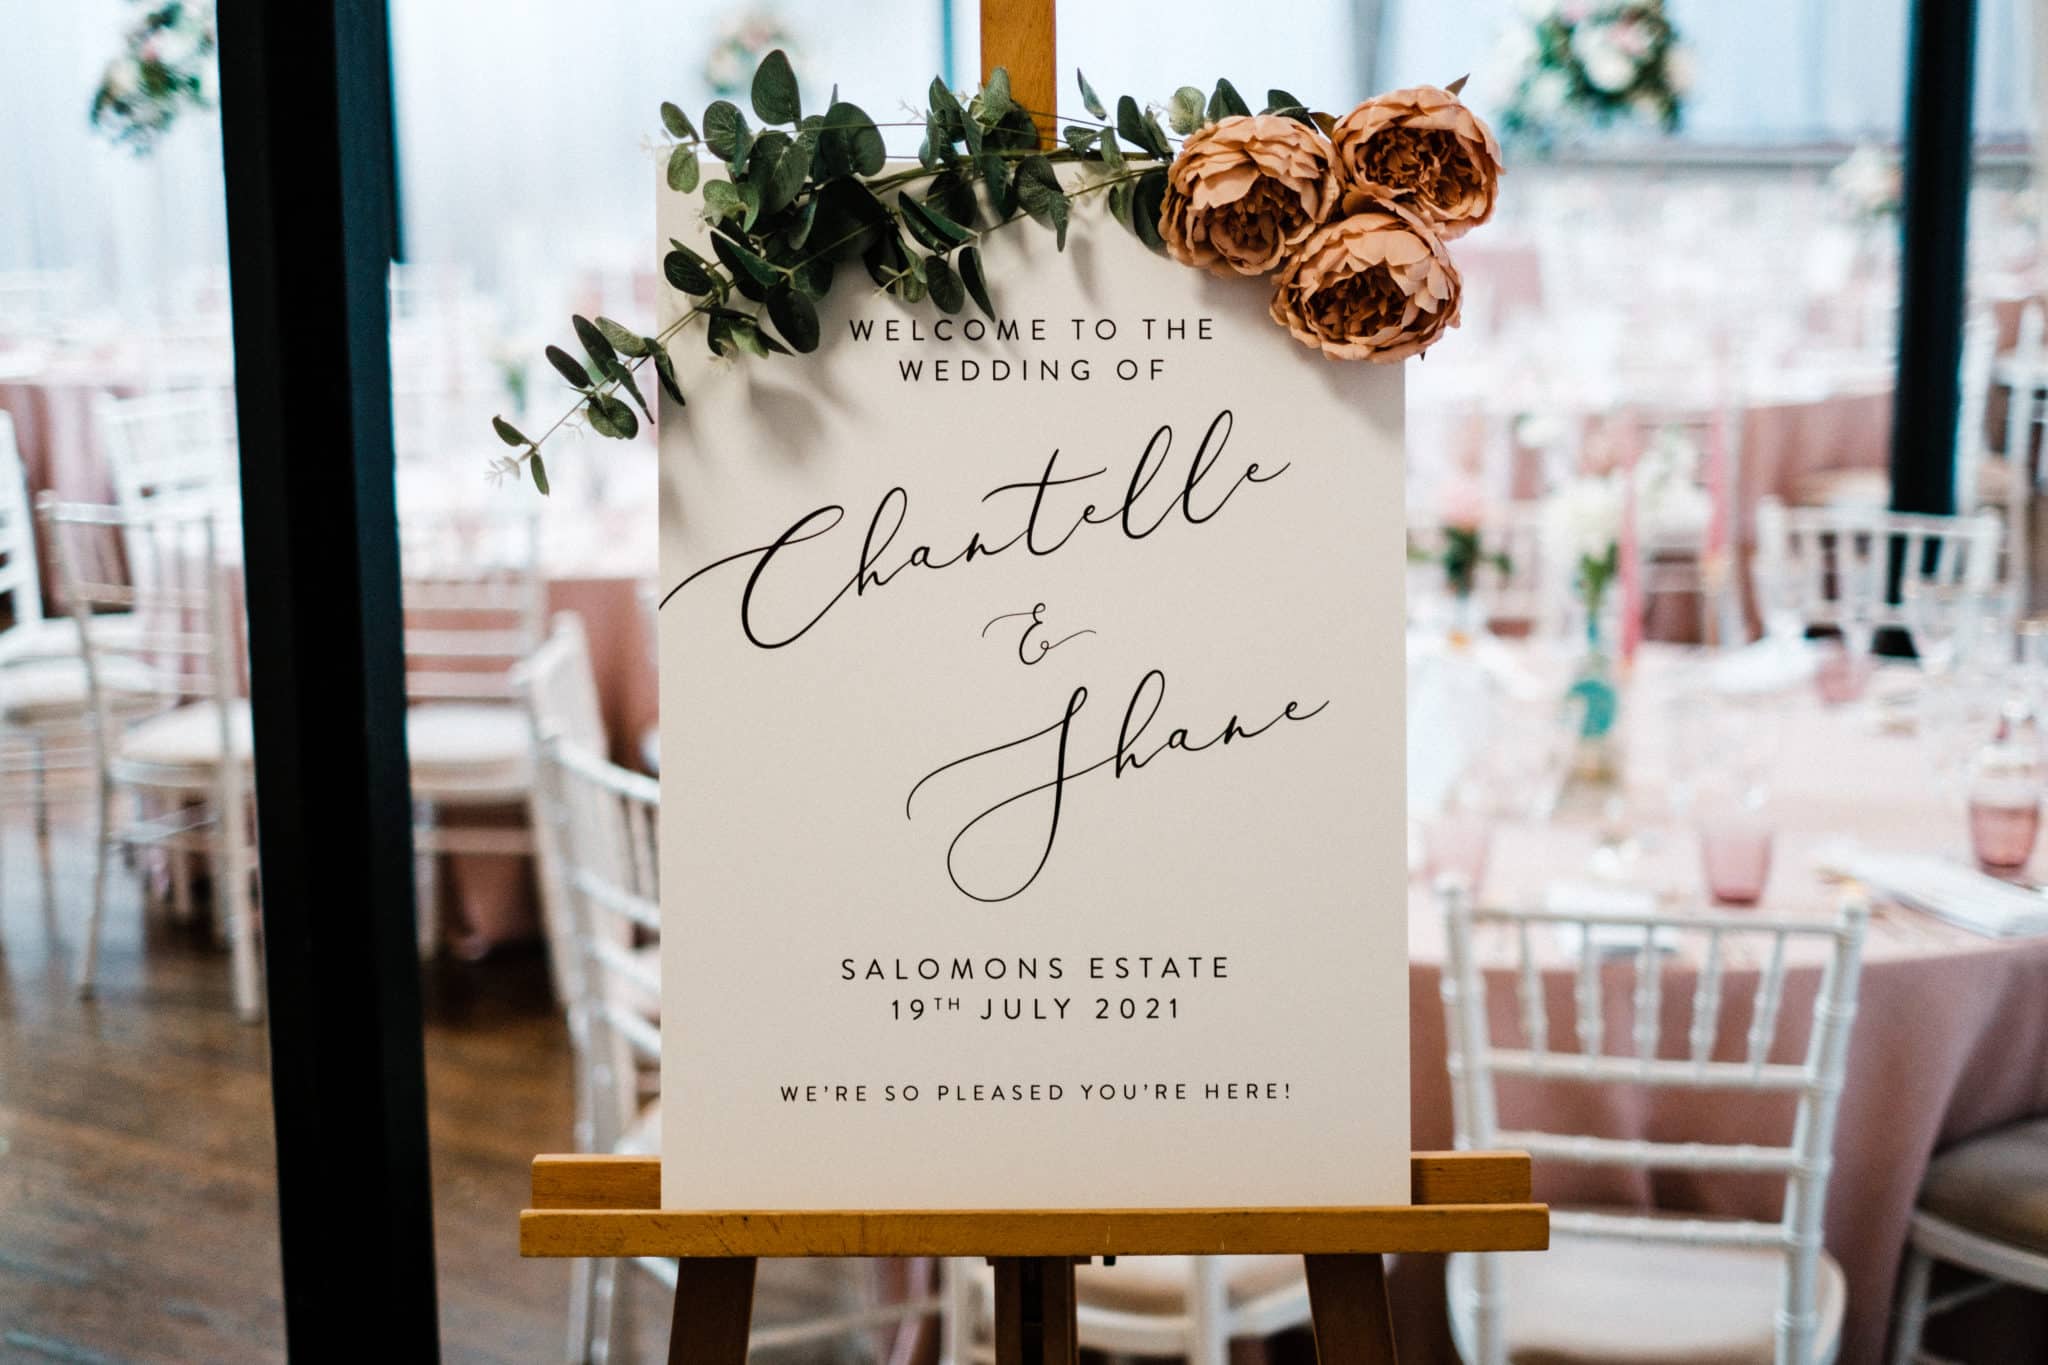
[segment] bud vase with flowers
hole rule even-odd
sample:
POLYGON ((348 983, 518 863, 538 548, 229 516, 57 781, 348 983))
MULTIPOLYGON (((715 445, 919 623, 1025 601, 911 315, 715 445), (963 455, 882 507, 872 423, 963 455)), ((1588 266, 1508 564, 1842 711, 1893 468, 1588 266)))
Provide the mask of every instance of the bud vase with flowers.
POLYGON ((1437 536, 1433 544, 1411 546, 1410 559, 1435 562, 1441 568, 1445 588, 1450 595, 1451 615, 1445 641, 1455 650, 1468 647, 1484 627, 1475 585, 1481 568, 1491 568, 1505 576, 1513 570, 1507 553, 1487 546, 1482 528, 1485 506, 1484 492, 1476 478, 1460 471, 1446 479, 1439 493, 1437 536))
POLYGON ((1613 590, 1619 575, 1624 484, 1618 475, 1579 478, 1555 493, 1545 507, 1544 532, 1546 555, 1552 564, 1571 573, 1574 607, 1583 614, 1583 623, 1573 622, 1579 651, 1568 690, 1568 713, 1576 715, 1578 728, 1575 775, 1590 781, 1614 781, 1620 773, 1619 727, 1621 700, 1615 654, 1620 636, 1616 620, 1620 594, 1613 590))

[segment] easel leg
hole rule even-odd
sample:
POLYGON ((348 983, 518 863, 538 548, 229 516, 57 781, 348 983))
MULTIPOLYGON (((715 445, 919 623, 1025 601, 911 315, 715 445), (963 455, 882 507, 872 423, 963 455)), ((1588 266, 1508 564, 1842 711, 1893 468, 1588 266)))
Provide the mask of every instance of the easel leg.
POLYGON ((669 1340, 668 1365, 744 1365, 747 1353, 756 1266, 754 1258, 685 1258, 680 1261, 669 1340))
POLYGON ((1308 1255, 1305 1259, 1319 1365, 1395 1365, 1396 1354, 1382 1258, 1376 1254, 1355 1255, 1308 1255))
POLYGON ((1078 1353, 1073 1262, 1067 1258, 1005 1258, 992 1260, 995 1273, 995 1340, 997 1365, 1076 1365, 1078 1353))

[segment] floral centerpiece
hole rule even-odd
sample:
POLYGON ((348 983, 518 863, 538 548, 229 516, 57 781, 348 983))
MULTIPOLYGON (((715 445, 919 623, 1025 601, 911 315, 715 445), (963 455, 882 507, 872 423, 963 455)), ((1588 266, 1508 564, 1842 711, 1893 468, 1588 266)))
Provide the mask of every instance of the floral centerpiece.
POLYGON ((196 0, 145 1, 146 7, 124 33, 122 53, 109 63, 91 102, 90 121, 118 145, 126 145, 138 155, 148 154, 184 108, 209 108, 213 105, 217 77, 214 62, 216 37, 212 5, 196 0))
POLYGON ((1503 35, 1500 63, 1509 92, 1500 124, 1508 137, 1546 147, 1576 125, 1603 127, 1630 121, 1648 123, 1671 133, 1681 127, 1685 100, 1691 85, 1691 60, 1661 0, 1530 0, 1525 18, 1511 25, 1503 35))
POLYGON ((1487 545, 1483 528, 1486 498, 1477 478, 1459 470, 1446 479, 1439 493, 1435 542, 1410 548, 1411 559, 1434 561, 1440 568, 1454 608, 1449 638, 1453 644, 1465 644, 1476 632, 1475 591, 1479 570, 1488 566, 1505 575, 1514 569, 1509 554, 1487 545))
POLYGON ((1208 92, 1183 86, 1163 108, 1143 107, 1128 94, 1110 108, 1077 72, 1084 119, 1019 106, 1003 69, 965 99, 937 78, 910 125, 924 130, 916 164, 890 168, 878 124, 835 92, 822 112, 806 112, 791 61, 778 49, 762 60, 749 89, 755 125, 733 101, 716 100, 694 121, 673 103, 662 105, 669 187, 701 194, 712 254, 672 241, 663 273, 690 306, 656 334, 603 318, 572 317, 576 350, 548 346, 545 357, 576 395, 567 413, 535 438, 497 417, 493 427, 512 452, 494 463, 500 477, 530 472, 541 493, 549 488, 541 448, 557 429, 579 420, 601 435, 629 440, 651 412, 636 375, 647 367, 676 404, 686 399, 670 342, 695 325, 714 357, 764 357, 813 351, 822 343, 817 303, 856 272, 905 304, 998 315, 981 243, 992 234, 1033 221, 1064 248, 1078 199, 1101 195, 1113 219, 1151 248, 1218 275, 1270 281, 1269 315, 1297 341, 1334 360, 1398 361, 1424 352, 1459 322, 1461 280, 1447 244, 1492 216, 1502 165, 1494 135, 1458 98, 1458 88, 1416 87, 1373 97, 1337 118, 1274 88, 1256 113, 1227 79, 1208 92), (1058 124, 1059 144, 1043 147, 1041 128, 1058 124), (720 162, 723 173, 705 176, 706 158, 720 162))
POLYGON ((1612 654, 1616 632, 1607 623, 1612 590, 1619 576, 1626 491, 1621 473, 1580 476, 1552 494, 1544 508, 1543 535, 1545 558, 1555 569, 1571 573, 1574 595, 1585 616, 1582 652, 1567 696, 1577 711, 1578 749, 1577 769, 1581 776, 1610 781, 1620 768, 1615 751, 1621 696, 1612 654))
POLYGON ((772 9, 760 7, 743 7, 728 13, 720 23, 704 63, 703 77, 708 88, 718 98, 735 99, 745 95, 750 76, 769 52, 780 49, 788 53, 798 48, 793 36, 772 9))

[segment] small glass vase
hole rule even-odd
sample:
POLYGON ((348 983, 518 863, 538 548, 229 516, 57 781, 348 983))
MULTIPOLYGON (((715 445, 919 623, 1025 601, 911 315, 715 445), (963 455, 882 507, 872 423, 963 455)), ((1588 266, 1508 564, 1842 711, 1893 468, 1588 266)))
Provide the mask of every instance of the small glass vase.
POLYGON ((1621 775, 1620 718, 1622 697, 1611 642, 1619 632, 1604 607, 1603 594, 1585 605, 1583 650, 1574 668, 1566 699, 1578 729, 1573 768, 1574 777, 1589 783, 1613 784, 1621 775))

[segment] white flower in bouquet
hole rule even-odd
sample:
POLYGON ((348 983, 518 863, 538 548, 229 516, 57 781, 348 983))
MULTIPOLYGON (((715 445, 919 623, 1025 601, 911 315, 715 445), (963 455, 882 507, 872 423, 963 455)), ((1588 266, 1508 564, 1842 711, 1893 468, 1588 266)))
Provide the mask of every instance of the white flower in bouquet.
POLYGON ((1524 103, 1529 116, 1545 123, 1554 120, 1564 113, 1571 99, 1571 87, 1568 79, 1561 71, 1545 70, 1530 80, 1524 103))
POLYGON ((1574 479, 1550 495, 1544 506, 1542 528, 1545 557, 1561 570, 1575 570, 1588 561, 1601 561, 1610 555, 1619 540, 1624 499, 1620 483, 1614 476, 1586 476, 1574 479))
POLYGON ((1591 84, 1608 94, 1619 94, 1635 82, 1638 66, 1637 59, 1628 52, 1616 33, 1617 25, 1589 21, 1577 28, 1572 37, 1572 47, 1591 84))
POLYGON ((1702 451, 1688 431, 1670 427, 1658 431, 1636 464, 1634 474, 1636 503, 1646 539, 1693 537, 1705 528, 1713 514, 1711 500, 1697 480, 1702 451))
POLYGON ((1828 183, 1830 191, 1850 217, 1860 219, 1879 219, 1895 215, 1900 209, 1903 189, 1901 168, 1894 158, 1876 145, 1866 143, 1858 146, 1829 173, 1828 183))
POLYGON ((103 82, 107 94, 113 99, 124 100, 132 96, 140 86, 140 66, 133 58, 122 57, 109 64, 103 82))

